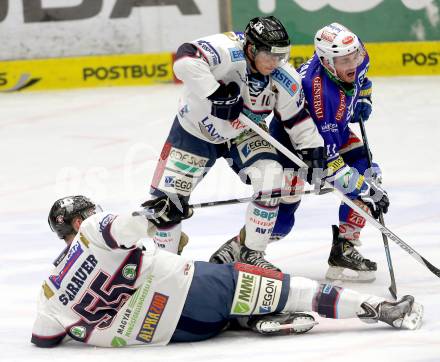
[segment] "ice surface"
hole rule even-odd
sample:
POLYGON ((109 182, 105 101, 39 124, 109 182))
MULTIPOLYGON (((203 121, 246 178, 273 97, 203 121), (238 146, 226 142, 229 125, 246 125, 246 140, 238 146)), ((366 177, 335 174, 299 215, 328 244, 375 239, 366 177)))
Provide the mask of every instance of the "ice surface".
MULTIPOLYGON (((49 230, 46 220, 49 208, 56 198, 70 194, 85 194, 98 201, 104 208, 119 211, 133 210, 146 198, 155 164, 175 113, 181 86, 163 85, 147 87, 4 94, 0 95, 0 246, 0 361, 164 361, 234 361, 241 360, 264 361, 440 361, 440 321, 438 317, 440 302, 440 280, 390 240, 399 296, 412 293, 425 307, 424 325, 417 331, 396 331, 384 325, 367 325, 357 320, 319 320, 320 324, 306 335, 268 338, 247 332, 227 332, 209 341, 150 348, 101 349, 72 343, 51 350, 38 349, 29 343, 40 285, 63 246, 49 230)), ((440 77, 413 77, 409 78, 374 78, 374 112, 367 124, 369 140, 376 160, 382 167, 385 185, 391 200, 391 208, 385 219, 391 229, 434 265, 440 268, 440 188, 440 169, 438 158, 440 151, 440 77)), ((295 229, 285 240, 269 245, 267 258, 291 274, 323 280, 331 241, 330 225, 337 222, 338 199, 331 195, 304 197, 295 229)), ((192 239, 183 254, 195 259, 206 260, 217 247, 239 230, 243 222, 245 205, 200 209, 183 227, 192 239)), ((221 159, 195 192, 192 202, 248 196, 252 190, 241 183, 221 159)), ((363 235, 362 254, 378 262, 377 280, 371 284, 344 284, 360 291, 388 297, 389 277, 381 237, 374 228, 367 226, 363 235)))

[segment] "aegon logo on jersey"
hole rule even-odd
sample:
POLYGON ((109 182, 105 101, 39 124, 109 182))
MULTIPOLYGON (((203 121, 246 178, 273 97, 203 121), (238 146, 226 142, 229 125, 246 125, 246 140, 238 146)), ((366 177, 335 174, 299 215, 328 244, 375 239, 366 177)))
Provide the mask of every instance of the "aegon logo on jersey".
POLYGON ((270 149, 272 148, 271 144, 267 141, 263 139, 257 139, 256 141, 250 142, 246 144, 242 147, 241 151, 245 157, 248 157, 251 152, 254 151, 258 150, 263 148, 270 149))
POLYGON ((272 279, 262 278, 262 285, 261 290, 264 292, 257 302, 259 306, 259 313, 268 313, 273 311, 278 304, 281 292, 282 282, 277 280, 272 279))
POLYGON ((165 295, 156 292, 153 296, 152 300, 146 315, 143 322, 142 326, 137 335, 136 340, 146 343, 151 343, 158 325, 161 317, 166 307, 167 302, 169 297, 165 295))
POLYGON ((165 187, 169 187, 173 188, 178 191, 187 192, 191 190, 192 188, 192 182, 183 180, 184 179, 176 179, 176 176, 165 176, 165 178, 164 183, 165 187))
POLYGON ((68 253, 66 262, 64 266, 58 275, 53 275, 49 276, 49 279, 56 288, 57 289, 59 289, 62 282, 64 278, 68 272, 82 253, 83 253, 83 251, 79 243, 80 242, 76 242, 70 249, 68 253))
POLYGON ((275 80, 293 97, 298 90, 300 86, 292 76, 282 68, 276 68, 272 74, 271 74, 274 80, 275 80))

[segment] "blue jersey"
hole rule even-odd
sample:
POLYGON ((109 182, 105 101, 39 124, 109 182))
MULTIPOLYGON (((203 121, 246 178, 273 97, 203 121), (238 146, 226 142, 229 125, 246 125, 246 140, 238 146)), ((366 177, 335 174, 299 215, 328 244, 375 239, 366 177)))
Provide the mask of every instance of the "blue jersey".
POLYGON ((339 151, 349 140, 349 129, 348 124, 353 114, 362 84, 365 80, 369 65, 369 58, 366 52, 363 62, 358 67, 356 71, 356 80, 351 89, 345 90, 342 85, 335 80, 331 78, 316 54, 306 63, 300 66, 298 70, 301 75, 304 92, 309 111, 324 141, 329 162, 338 157, 339 151))

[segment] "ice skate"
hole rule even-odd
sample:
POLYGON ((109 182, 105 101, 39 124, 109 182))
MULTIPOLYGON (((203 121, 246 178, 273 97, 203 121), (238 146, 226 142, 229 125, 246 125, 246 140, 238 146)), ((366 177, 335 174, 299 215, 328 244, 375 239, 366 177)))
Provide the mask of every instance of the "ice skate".
POLYGON ((297 334, 302 334, 307 332, 313 328, 317 323, 312 315, 304 313, 280 313, 278 314, 272 314, 260 316, 255 316, 250 319, 248 323, 249 327, 254 331, 266 335, 274 335, 297 334))
POLYGON ((239 235, 235 236, 222 245, 215 253, 210 256, 209 262, 212 263, 221 264, 232 263, 240 260, 241 238, 244 240, 244 236, 245 232, 243 227, 240 231, 239 235), (243 234, 243 239, 242 237, 243 234))
POLYGON ((325 277, 330 280, 352 281, 359 282, 371 282, 375 280, 375 272, 377 269, 377 264, 365 258, 357 251, 352 242, 339 236, 339 230, 336 225, 332 225, 333 235, 333 244, 328 261, 329 267, 325 277))
POLYGON ((379 321, 386 323, 395 328, 412 330, 420 328, 422 321, 424 308, 421 304, 415 303, 413 296, 407 295, 402 297, 399 301, 393 302, 384 301, 375 306, 372 305, 367 302, 362 303, 361 307, 366 312, 357 316, 362 320, 367 323, 375 323, 379 321))
POLYGON ((253 265, 259 267, 272 270, 281 271, 281 270, 271 263, 264 258, 266 252, 254 250, 248 248, 244 245, 241 245, 240 250, 240 257, 239 261, 244 263, 253 265))

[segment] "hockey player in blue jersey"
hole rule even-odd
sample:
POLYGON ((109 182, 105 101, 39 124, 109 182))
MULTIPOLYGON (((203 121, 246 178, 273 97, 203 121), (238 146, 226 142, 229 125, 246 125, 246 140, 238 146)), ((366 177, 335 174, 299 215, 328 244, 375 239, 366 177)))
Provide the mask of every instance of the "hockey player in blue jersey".
MULTIPOLYGON (((253 18, 246 27, 244 34, 231 32, 204 37, 181 45, 177 51, 174 72, 183 83, 183 91, 177 115, 163 149, 151 185, 152 197, 180 195, 187 199, 218 158, 225 157, 233 170, 244 180, 252 185, 255 192, 281 188, 283 170, 274 147, 260 136, 239 121, 239 116, 242 112, 262 127, 266 127, 265 118, 275 110, 280 118, 290 124, 289 133, 300 151, 322 147, 323 141, 316 126, 304 107, 299 74, 287 61, 290 54, 290 42, 288 34, 281 22, 273 16, 253 18)), ((264 253, 273 229, 278 211, 278 200, 250 202, 244 216, 244 225, 240 232, 220 248, 211 258, 212 262, 223 263, 237 260, 271 269, 277 268, 264 259, 264 253)), ((158 246, 170 252, 180 252, 187 239, 181 231, 181 223, 178 222, 163 229, 159 228, 153 239, 158 246)))
MULTIPOLYGON (((315 36, 315 55, 298 69, 302 77, 302 84, 309 111, 325 143, 325 154, 327 158, 328 181, 343 192, 365 210, 377 218, 380 210, 387 213, 389 205, 387 193, 381 187, 379 167, 375 163, 373 169, 369 169, 367 155, 362 142, 350 129, 349 123, 368 119, 371 112, 371 99, 372 83, 367 77, 369 57, 363 44, 355 34, 340 24, 333 23, 319 30, 315 36)), ((361 245, 360 233, 366 222, 364 218, 342 202, 339 211, 339 226, 332 225, 333 243, 328 261, 329 265, 326 278, 336 280, 352 280, 371 281, 375 279, 376 263, 363 257, 354 247, 361 245)), ((294 225, 294 214, 299 205, 299 201, 290 204, 282 203, 272 237, 281 238, 288 234, 294 225)), ((287 135, 283 123, 275 117, 270 127, 271 134, 289 148, 294 149, 287 135)), ((294 167, 292 162, 281 155, 284 167, 294 167)))

